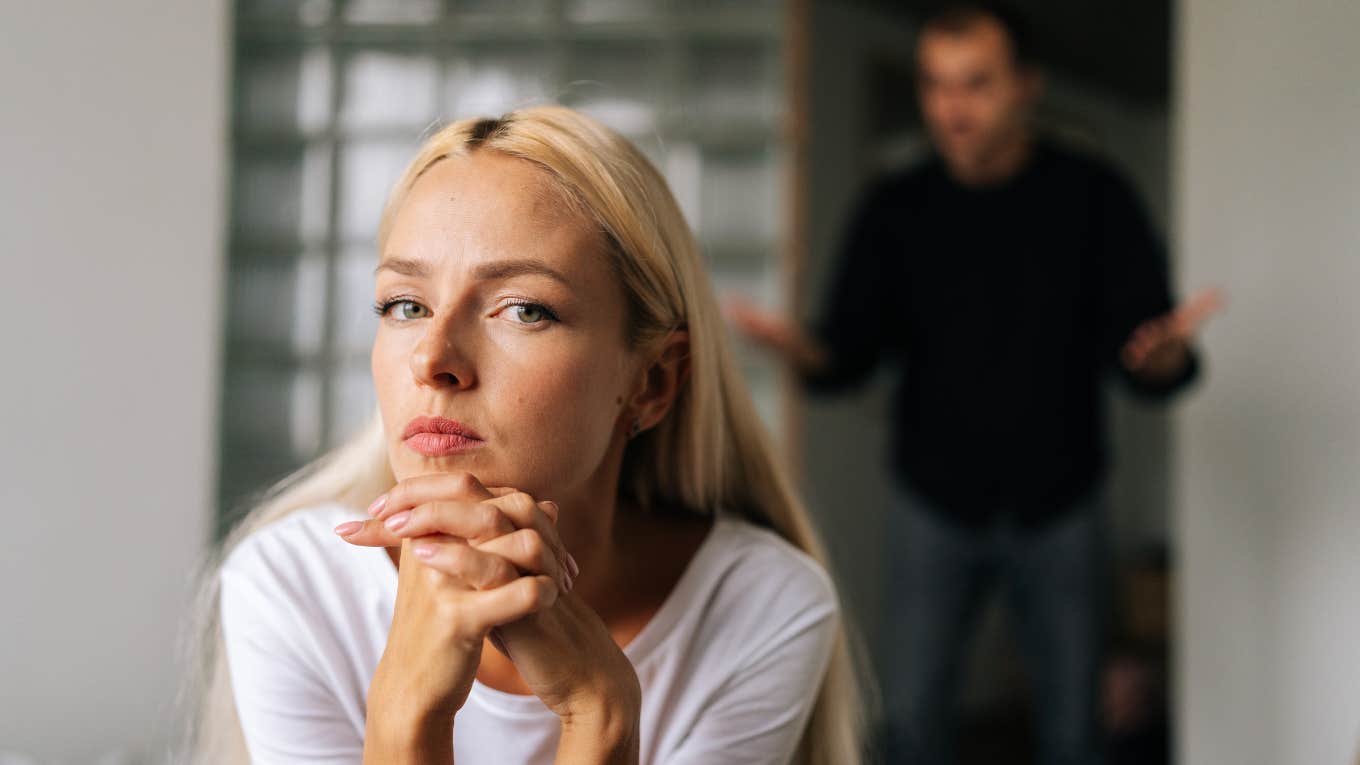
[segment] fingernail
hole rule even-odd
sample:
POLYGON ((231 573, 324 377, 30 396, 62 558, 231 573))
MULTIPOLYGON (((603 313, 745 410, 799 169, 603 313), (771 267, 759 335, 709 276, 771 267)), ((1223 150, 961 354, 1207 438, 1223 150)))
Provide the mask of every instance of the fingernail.
POLYGON ((578 565, 573 556, 569 552, 567 559, 568 568, 573 578, 579 576, 580 571, 578 565))
POLYGON ((413 553, 418 557, 424 560, 427 560, 433 556, 435 552, 434 546, 427 544, 417 544, 413 546, 413 553))
POLYGON ((391 531, 396 531, 403 527, 409 519, 411 512, 408 510, 394 515, 387 519, 383 524, 391 531))
POLYGON ((385 493, 377 497, 368 509, 369 516, 376 516, 383 508, 387 499, 387 494, 385 493))
POLYGON ((560 509, 558 505, 553 501, 549 500, 545 500, 541 503, 545 505, 550 505, 555 519, 559 515, 560 509))
POLYGON ((345 536, 355 532, 364 525, 359 521, 349 521, 336 526, 334 530, 338 535, 345 536))
POLYGON ((565 592, 571 592, 574 585, 573 579, 570 575, 564 574, 564 586, 565 592))

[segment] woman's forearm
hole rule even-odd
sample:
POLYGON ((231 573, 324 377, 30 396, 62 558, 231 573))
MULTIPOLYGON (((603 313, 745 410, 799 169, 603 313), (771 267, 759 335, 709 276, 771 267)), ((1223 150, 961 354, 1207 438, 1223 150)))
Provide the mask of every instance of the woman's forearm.
POLYGON ((418 714, 390 719, 370 708, 366 729, 363 761, 365 765, 375 765, 391 763, 399 765, 448 765, 453 762, 453 720, 442 715, 418 714))

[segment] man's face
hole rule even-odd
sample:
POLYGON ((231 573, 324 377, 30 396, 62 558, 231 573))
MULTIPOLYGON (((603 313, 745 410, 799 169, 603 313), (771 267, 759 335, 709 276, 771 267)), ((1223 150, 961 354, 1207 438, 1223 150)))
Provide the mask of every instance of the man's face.
POLYGON ((1010 43, 1002 26, 994 20, 983 18, 959 31, 930 29, 923 32, 918 45, 918 83, 921 108, 928 131, 937 149, 951 167, 965 172, 984 165, 1023 133, 1037 86, 1036 75, 1014 61, 1010 43))

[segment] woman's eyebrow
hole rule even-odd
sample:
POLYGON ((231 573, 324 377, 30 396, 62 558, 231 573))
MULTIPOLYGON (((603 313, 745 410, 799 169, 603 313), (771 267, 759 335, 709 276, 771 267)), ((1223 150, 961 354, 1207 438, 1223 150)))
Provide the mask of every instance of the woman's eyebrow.
MULTIPOLYGON (((537 259, 507 259, 482 263, 473 269, 473 277, 478 280, 490 280, 503 279, 521 275, 543 275, 570 287, 570 282, 563 274, 537 259)), ((390 270, 403 275, 422 278, 430 276, 430 268, 425 262, 406 258, 393 257, 383 260, 374 270, 374 276, 384 270, 390 270)))
POLYGON ((529 274, 546 276, 559 282, 566 286, 570 286, 568 279, 562 274, 541 261, 533 259, 510 259, 489 262, 480 264, 474 268, 473 273, 474 278, 481 280, 503 279, 515 276, 529 274))
POLYGON ((373 272, 375 276, 384 270, 390 270, 403 275, 415 277, 427 277, 429 273, 429 268, 423 261, 393 257, 380 262, 373 272))

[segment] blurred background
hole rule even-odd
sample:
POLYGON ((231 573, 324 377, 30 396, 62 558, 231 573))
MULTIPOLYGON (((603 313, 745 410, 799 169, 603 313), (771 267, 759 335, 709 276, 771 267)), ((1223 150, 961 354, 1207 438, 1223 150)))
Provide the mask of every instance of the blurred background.
MULTIPOLYGON (((374 407, 368 365, 373 239, 384 196, 422 137, 448 120, 553 100, 587 111, 631 137, 666 175, 701 242, 717 288, 808 318, 820 303, 855 196, 870 178, 920 157, 925 141, 913 91, 913 43, 922 3, 872 0, 221 0, 177 4, 59 0, 0 8, 0 76, 4 374, 0 378, 0 492, 9 520, 0 581, 0 749, 22 763, 163 762, 177 645, 191 567, 240 513, 246 496, 343 439, 374 407)), ((1130 179, 1168 241, 1179 291, 1222 285, 1231 305, 1201 336, 1205 379, 1171 407, 1149 408, 1113 391, 1112 590, 1117 640, 1137 647, 1137 699, 1169 730, 1143 762, 1347 763, 1360 745, 1360 555, 1360 313, 1352 294, 1360 280, 1360 56, 1352 45, 1360 6, 1348 0, 1135 2, 1024 1, 1048 84, 1036 118, 1044 130, 1106 157, 1130 179)), ((875 664, 888 650, 882 632, 888 385, 839 399, 805 399, 768 357, 741 343, 747 377, 830 542, 843 596, 875 664)), ((968 761, 1027 761, 1027 683, 1001 609, 990 607, 972 646, 961 701, 968 761)))

